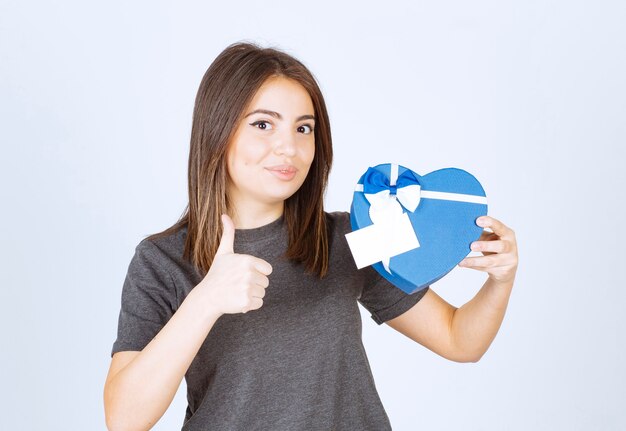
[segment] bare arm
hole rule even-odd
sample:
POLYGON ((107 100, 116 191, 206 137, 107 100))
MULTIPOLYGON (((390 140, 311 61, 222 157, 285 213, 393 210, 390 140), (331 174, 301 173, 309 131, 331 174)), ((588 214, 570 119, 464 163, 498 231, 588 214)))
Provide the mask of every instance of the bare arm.
POLYGON ((220 316, 224 314, 244 313, 262 307, 266 289, 269 284, 268 276, 273 270, 269 263, 253 256, 234 253, 233 247, 235 228, 231 219, 225 214, 223 218, 224 228, 220 244, 210 269, 204 279, 192 289, 178 309, 153 339, 139 352, 119 352, 114 356, 104 390, 105 413, 107 426, 110 430, 149 430, 160 419, 171 403, 184 376, 207 336, 220 316))
POLYGON ((148 345, 119 371, 115 360, 120 352, 114 356, 104 390, 104 401, 107 427, 111 430, 149 430, 163 415, 171 403, 186 372, 208 334, 220 315, 205 306, 206 301, 197 300, 197 295, 202 295, 201 291, 193 289, 167 323, 148 345))
POLYGON ((480 240, 472 244, 472 249, 482 251, 484 256, 466 258, 459 265, 490 273, 489 277, 473 299, 457 309, 438 296, 434 291, 429 290, 419 302, 403 314, 386 322, 389 326, 445 358, 459 362, 476 362, 483 356, 497 334, 503 320, 513 286, 518 262, 516 241, 514 232, 496 219, 484 216, 480 218, 486 222, 479 225, 491 227, 494 233, 484 232, 480 240))
POLYGON ((458 309, 449 304, 430 289, 418 303, 401 315, 386 322, 389 326, 445 358, 459 362, 475 362, 479 360, 489 347, 496 335, 501 325, 508 302, 513 282, 500 286, 496 280, 488 279, 474 298, 458 309))

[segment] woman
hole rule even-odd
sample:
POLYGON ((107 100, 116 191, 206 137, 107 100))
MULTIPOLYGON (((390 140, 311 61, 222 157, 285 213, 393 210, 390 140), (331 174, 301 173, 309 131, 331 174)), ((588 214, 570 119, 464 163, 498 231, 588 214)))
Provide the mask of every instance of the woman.
POLYGON ((457 310, 428 288, 409 296, 368 267, 357 271, 344 236, 350 229, 348 212, 325 213, 323 199, 332 160, 330 125, 324 100, 312 74, 302 63, 282 51, 239 42, 226 48, 209 67, 200 85, 194 109, 189 162, 189 205, 178 223, 165 231, 142 240, 136 248, 124 283, 118 330, 104 392, 106 418, 109 429, 149 429, 158 421, 170 404, 182 380, 186 379, 189 403, 182 429, 363 430, 392 429, 378 395, 361 340, 361 321, 357 301, 370 311, 377 324, 385 323, 442 356, 455 361, 477 361, 487 349, 502 322, 518 264, 514 232, 492 217, 479 218, 495 232, 486 232, 472 246, 486 256, 466 258, 461 265, 489 272, 489 278, 476 297, 457 310))

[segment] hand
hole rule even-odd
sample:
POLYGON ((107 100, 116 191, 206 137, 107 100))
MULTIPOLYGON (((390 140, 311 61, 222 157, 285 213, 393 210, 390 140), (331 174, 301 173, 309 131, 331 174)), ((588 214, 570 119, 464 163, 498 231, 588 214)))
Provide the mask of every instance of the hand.
POLYGON ((272 267, 267 261, 250 255, 234 253, 233 247, 235 232, 234 224, 227 214, 222 214, 223 231, 220 243, 210 269, 198 287, 207 292, 208 300, 211 306, 220 314, 246 313, 248 311, 258 309, 263 305, 263 298, 269 283, 268 275, 272 273, 272 267))
POLYGON ((487 272, 490 278, 499 282, 511 282, 514 280, 518 263, 518 254, 515 234, 513 230, 508 227, 498 220, 488 216, 483 216, 478 218, 476 222, 478 226, 491 228, 493 232, 483 231, 479 239, 471 244, 471 250, 476 251, 481 251, 484 257, 467 257, 460 262, 458 266, 472 268, 478 270, 487 272))

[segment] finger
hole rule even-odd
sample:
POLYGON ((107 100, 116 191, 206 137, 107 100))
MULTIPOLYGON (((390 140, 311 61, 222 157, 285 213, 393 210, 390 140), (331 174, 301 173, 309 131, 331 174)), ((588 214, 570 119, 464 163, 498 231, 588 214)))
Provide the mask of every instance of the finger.
POLYGON ((252 297, 251 300, 252 304, 251 305, 248 309, 247 311, 254 310, 256 310, 262 307, 263 305, 263 299, 256 297, 252 297))
POLYGON ((488 241, 496 239, 499 239, 498 235, 497 235, 494 233, 489 231, 483 230, 481 233, 480 238, 479 236, 478 241, 488 241))
POLYGON ((255 296, 251 296, 250 299, 250 304, 241 311, 241 312, 245 314, 249 311, 255 310, 261 308, 263 304, 263 299, 255 296))
POLYGON ((257 271, 266 276, 271 274, 273 270, 272 266, 266 261, 264 260, 250 255, 249 257, 250 257, 252 265, 257 271))
POLYGON ((509 251, 509 245, 508 241, 500 240, 494 240, 490 241, 476 241, 471 244, 471 250, 474 251, 488 252, 499 253, 505 253, 509 251))
POLYGON ((462 260, 458 265, 462 267, 469 267, 477 269, 486 268, 491 268, 499 266, 503 266, 505 261, 502 260, 502 255, 496 255, 472 257, 468 257, 462 260))
POLYGON ((223 230, 221 239, 216 254, 217 255, 232 253, 234 253, 234 243, 235 229, 234 224, 231 218, 226 214, 222 214, 221 218, 222 220, 223 230))
POLYGON ((252 279, 254 284, 259 286, 263 288, 267 288, 269 285, 269 281, 268 277, 258 272, 254 272, 252 279))
POLYGON ((262 298, 264 298, 266 291, 264 288, 260 287, 256 287, 252 289, 251 288, 250 293, 251 297, 262 298))
POLYGON ((495 234, 502 238, 507 237, 507 238, 511 236, 512 230, 505 225, 500 221, 492 217, 488 216, 482 216, 476 219, 476 224, 479 226, 484 228, 487 227, 492 229, 495 234))

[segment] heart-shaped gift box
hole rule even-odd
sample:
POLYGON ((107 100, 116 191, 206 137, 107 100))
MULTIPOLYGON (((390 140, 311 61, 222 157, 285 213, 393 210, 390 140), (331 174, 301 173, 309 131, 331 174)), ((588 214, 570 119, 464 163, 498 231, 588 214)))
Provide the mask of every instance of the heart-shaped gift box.
POLYGON ((353 232, 345 234, 358 268, 371 264, 376 271, 396 286, 409 294, 417 292, 440 279, 452 270, 470 251, 470 244, 479 238, 483 229, 474 223, 478 217, 487 214, 486 194, 477 179, 466 171, 455 168, 441 169, 422 176, 400 165, 388 163, 369 168, 360 178, 354 192, 350 215, 353 232), (357 260, 357 253, 368 254, 368 259, 362 256, 357 260))

